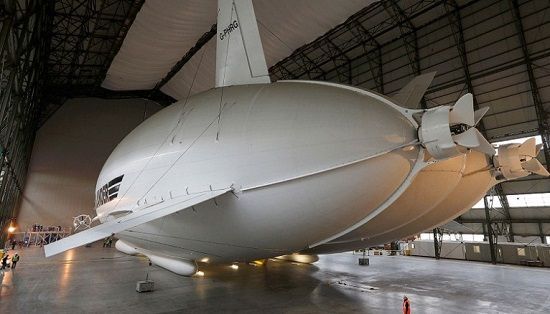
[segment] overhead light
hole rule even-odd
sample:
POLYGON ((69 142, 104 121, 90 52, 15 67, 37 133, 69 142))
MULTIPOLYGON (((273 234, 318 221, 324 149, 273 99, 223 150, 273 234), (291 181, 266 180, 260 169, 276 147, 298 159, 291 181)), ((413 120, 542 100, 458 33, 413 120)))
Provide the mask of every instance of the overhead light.
POLYGON ((16 228, 13 226, 9 226, 8 229, 8 233, 12 233, 15 232, 16 228))
POLYGON ((238 270, 239 268, 239 266, 235 264, 232 264, 230 267, 235 270, 238 270))
POLYGON ((207 257, 205 257, 200 260, 200 261, 204 263, 208 263, 209 262, 209 258, 207 257))
POLYGON ((202 271, 198 271, 194 274, 197 276, 202 277, 204 276, 204 272, 202 271))

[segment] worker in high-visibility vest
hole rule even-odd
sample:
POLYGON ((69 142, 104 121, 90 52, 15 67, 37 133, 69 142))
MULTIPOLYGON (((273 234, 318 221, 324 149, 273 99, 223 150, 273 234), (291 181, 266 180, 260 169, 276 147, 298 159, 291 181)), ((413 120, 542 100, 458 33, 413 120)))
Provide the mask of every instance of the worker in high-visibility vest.
POLYGON ((12 270, 16 268, 16 265, 20 258, 18 254, 16 252, 15 255, 12 257, 11 262, 12 260, 11 266, 12 270))
POLYGON ((408 296, 404 296, 403 301, 403 314, 411 314, 411 310, 410 303, 407 297, 408 296))

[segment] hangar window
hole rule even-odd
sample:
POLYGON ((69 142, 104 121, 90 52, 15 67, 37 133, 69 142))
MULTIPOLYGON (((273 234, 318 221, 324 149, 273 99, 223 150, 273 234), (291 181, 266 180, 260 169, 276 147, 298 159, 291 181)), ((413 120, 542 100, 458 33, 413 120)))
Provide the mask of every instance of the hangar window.
POLYGON ((433 234, 431 233, 421 233, 420 235, 420 239, 423 240, 433 240, 433 234))
POLYGON ((484 236, 480 234, 463 234, 462 236, 464 241, 473 242, 481 242, 484 240, 484 236))
MULTIPOLYGON (((550 206, 550 193, 533 193, 529 194, 523 194, 507 195, 507 199, 510 207, 520 208, 523 207, 546 207, 550 206)), ((488 197, 490 207, 492 202, 492 208, 503 208, 497 196, 492 197, 488 197)), ((484 202, 482 198, 480 201, 473 206, 473 208, 484 208, 484 202)))
POLYGON ((550 236, 546 236, 546 243, 549 244, 550 244, 550 236))
POLYGON ((531 194, 526 194, 508 195, 507 197, 510 207, 545 207, 550 206, 550 193, 535 193, 531 194))
POLYGON ((478 253, 479 255, 480 251, 480 246, 478 245, 474 245, 473 247, 473 251, 474 253, 478 253))
MULTIPOLYGON (((526 140, 534 136, 530 136, 529 137, 525 137, 509 140, 501 141, 497 142, 493 142, 492 144, 497 146, 498 149, 498 146, 506 144, 520 144, 524 142, 526 140)), ((536 135, 538 136, 535 136, 536 144, 542 144, 542 139, 540 135, 536 135)))
MULTIPOLYGON (((487 199, 489 207, 496 208, 502 208, 502 206, 498 197, 496 196, 488 196, 487 199)), ((483 198, 475 204, 472 208, 485 208, 484 200, 483 198)))
POLYGON ((526 248, 517 248, 517 255, 520 256, 526 256, 525 249, 526 248))

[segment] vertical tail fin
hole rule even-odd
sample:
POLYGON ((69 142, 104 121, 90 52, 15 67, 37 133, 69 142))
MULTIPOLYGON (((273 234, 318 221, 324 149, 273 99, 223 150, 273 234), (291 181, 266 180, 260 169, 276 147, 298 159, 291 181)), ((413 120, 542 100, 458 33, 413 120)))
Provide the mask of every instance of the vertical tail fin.
POLYGON ((406 108, 413 109, 417 109, 420 103, 422 98, 435 77, 436 72, 431 72, 417 76, 404 87, 397 93, 391 97, 397 104, 406 108))
POLYGON ((260 38, 256 19, 251 0, 218 0, 217 37, 216 68, 216 87, 235 85, 266 83, 270 83, 270 81, 262 45, 260 38))

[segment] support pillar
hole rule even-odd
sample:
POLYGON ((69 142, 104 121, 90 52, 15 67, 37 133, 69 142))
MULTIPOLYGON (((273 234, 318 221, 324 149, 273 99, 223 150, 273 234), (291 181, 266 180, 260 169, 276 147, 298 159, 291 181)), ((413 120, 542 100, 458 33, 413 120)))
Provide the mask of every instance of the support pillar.
POLYGON ((434 255, 436 259, 440 259, 441 255, 441 251, 443 238, 443 232, 441 228, 435 228, 433 229, 434 245, 434 255))
POLYGON ((538 223, 539 233, 542 245, 543 244, 548 244, 546 240, 546 237, 543 231, 543 227, 541 222, 538 223))
POLYGON ((493 230, 489 211, 489 207, 487 199, 487 196, 484 197, 485 212, 486 220, 487 232, 489 241, 489 245, 491 257, 491 262, 496 265, 496 250, 495 235, 493 230))

